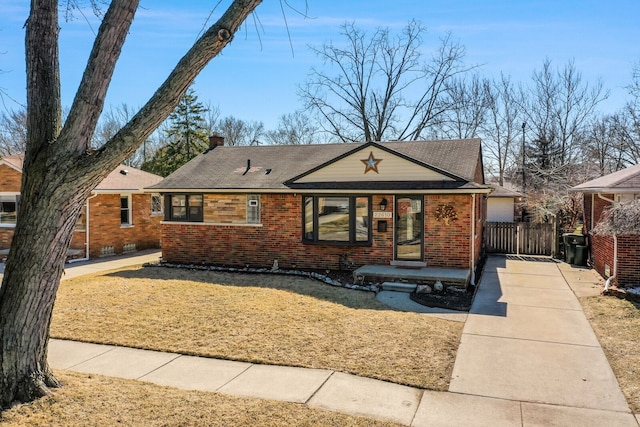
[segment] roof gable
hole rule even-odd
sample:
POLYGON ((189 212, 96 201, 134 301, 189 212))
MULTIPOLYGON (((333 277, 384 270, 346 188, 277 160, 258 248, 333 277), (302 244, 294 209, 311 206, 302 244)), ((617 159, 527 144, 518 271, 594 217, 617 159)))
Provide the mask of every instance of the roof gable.
POLYGON ((287 181, 285 185, 305 184, 317 182, 378 182, 401 181, 454 181, 463 179, 392 150, 379 144, 371 142, 356 148, 287 181))
POLYGON ((0 164, 4 164, 21 173, 22 173, 22 169, 24 160, 24 155, 22 154, 16 154, 18 155, 14 155, 6 156, 1 159, 0 160, 0 164))

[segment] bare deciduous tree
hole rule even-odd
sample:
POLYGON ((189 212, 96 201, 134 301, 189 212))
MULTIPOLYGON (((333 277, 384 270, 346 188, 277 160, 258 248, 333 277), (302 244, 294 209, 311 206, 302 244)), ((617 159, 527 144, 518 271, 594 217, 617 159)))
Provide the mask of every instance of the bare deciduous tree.
POLYGON ((594 118, 597 105, 608 97, 608 91, 604 90, 602 82, 598 81, 593 87, 582 81, 582 75, 575 67, 574 62, 569 62, 562 70, 554 70, 550 60, 546 60, 541 70, 536 70, 533 75, 533 86, 528 90, 522 90, 521 105, 526 117, 529 141, 527 168, 534 187, 548 186, 563 182, 567 185, 567 171, 570 171, 579 156, 579 139, 589 122, 594 118))
POLYGON ((627 165, 627 156, 628 138, 623 137, 627 132, 623 123, 625 119, 617 114, 597 118, 588 126, 582 139, 582 143, 585 156, 582 162, 586 171, 585 181, 593 178, 597 176, 602 176, 614 172, 623 168, 627 165), (595 170, 591 170, 591 166, 595 166, 595 170))
POLYGON ((133 153, 173 110, 200 71, 229 43, 244 20, 260 4, 261 0, 233 0, 216 23, 209 27, 182 58, 165 81, 138 113, 99 149, 92 149, 91 143, 104 103, 105 96, 119 55, 138 7, 138 0, 112 0, 103 17, 77 93, 63 127, 62 118, 58 41, 59 31, 58 0, 33 0, 26 25, 27 139, 22 179, 20 210, 0 292, 0 407, 6 408, 16 401, 27 402, 49 393, 49 388, 60 386, 47 363, 48 334, 53 306, 74 226, 88 195, 116 166, 133 153))
POLYGON ((224 136, 225 140, 225 145, 234 146, 241 146, 260 145, 264 134, 264 123, 256 121, 250 122, 239 119, 232 116, 228 116, 218 121, 216 130, 224 136))
POLYGON ((445 111, 440 119, 439 132, 443 137, 450 139, 465 139, 478 137, 487 120, 488 104, 487 83, 475 73, 470 78, 462 77, 453 78, 446 86, 446 91, 448 99, 451 104, 450 108, 445 111))
POLYGON ((484 150, 488 154, 489 164, 495 165, 499 185, 504 185, 507 171, 517 164, 519 159, 515 157, 521 134, 522 117, 520 108, 515 100, 516 93, 513 85, 508 77, 502 75, 500 79, 484 83, 487 106, 487 118, 483 129, 484 141, 484 150))
POLYGON ((324 64, 323 68, 313 68, 309 79, 300 89, 300 95, 307 109, 319 115, 320 124, 324 130, 342 142, 420 139, 429 132, 430 128, 451 105, 446 93, 446 85, 454 77, 468 70, 462 62, 465 52, 464 48, 451 40, 450 34, 442 40, 439 48, 429 61, 424 61, 421 55, 425 28, 413 20, 403 30, 401 35, 393 36, 387 28, 379 28, 370 36, 352 23, 343 24, 341 33, 345 40, 344 44, 327 43, 312 49, 324 64))
POLYGON ((297 112, 280 116, 276 130, 267 132, 266 135, 268 142, 275 145, 299 145, 312 144, 318 142, 317 135, 317 129, 312 123, 309 117, 302 113, 297 111, 297 112))
POLYGON ((26 110, 17 110, 4 113, 0 117, 0 156, 5 156, 17 154, 24 152, 27 140, 26 127, 26 110))
MULTIPOLYGON (((103 114, 97 127, 92 143, 93 147, 99 148, 112 138, 125 124, 129 122, 136 112, 134 108, 124 103, 111 108, 103 114)), ((153 152, 154 142, 150 135, 143 143, 132 155, 125 159, 123 163, 129 166, 140 167, 145 160, 149 152, 153 152)))

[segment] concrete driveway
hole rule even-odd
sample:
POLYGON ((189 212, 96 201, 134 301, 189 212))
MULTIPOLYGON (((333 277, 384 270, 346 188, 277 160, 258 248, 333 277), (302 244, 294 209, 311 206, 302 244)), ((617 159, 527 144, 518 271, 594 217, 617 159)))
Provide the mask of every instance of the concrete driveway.
POLYGON ((601 347, 576 297, 555 262, 542 257, 537 261, 524 261, 495 256, 489 258, 473 305, 465 325, 453 372, 449 391, 456 393, 548 405, 555 405, 554 411, 562 410, 558 406, 583 409, 602 410, 629 413, 629 408, 601 347))

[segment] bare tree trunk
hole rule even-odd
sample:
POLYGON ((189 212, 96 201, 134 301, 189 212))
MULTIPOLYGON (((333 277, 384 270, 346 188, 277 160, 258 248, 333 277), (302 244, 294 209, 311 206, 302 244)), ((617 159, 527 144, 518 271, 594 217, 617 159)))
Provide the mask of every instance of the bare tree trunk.
POLYGON ((58 58, 58 5, 56 0, 32 0, 26 38, 27 58, 27 140, 19 212, 13 240, 0 293, 0 409, 8 407, 15 401, 27 402, 49 393, 49 388, 60 385, 52 374, 47 362, 48 333, 56 294, 74 227, 85 200, 98 183, 137 148, 170 113, 198 74, 229 42, 246 17, 260 4, 262 0, 234 0, 222 17, 201 37, 181 60, 164 83, 141 110, 98 151, 90 151, 90 143, 103 107, 105 95, 118 57, 138 5, 137 0, 112 0, 96 38, 81 84, 64 127, 61 130, 60 88, 58 58))
POLYGON ((60 385, 51 373, 47 363, 47 350, 49 326, 55 298, 74 226, 87 194, 91 189, 86 183, 83 190, 73 183, 62 184, 53 172, 41 178, 36 174, 29 174, 23 182, 23 199, 36 201, 21 206, 20 215, 24 219, 16 230, 6 270, 0 298, 0 348, 0 389, 2 393, 2 406, 8 406, 15 400, 26 402, 47 394, 50 388, 60 385), (51 194, 46 197, 38 197, 39 192, 51 194), (30 180, 31 175, 38 178, 30 180))

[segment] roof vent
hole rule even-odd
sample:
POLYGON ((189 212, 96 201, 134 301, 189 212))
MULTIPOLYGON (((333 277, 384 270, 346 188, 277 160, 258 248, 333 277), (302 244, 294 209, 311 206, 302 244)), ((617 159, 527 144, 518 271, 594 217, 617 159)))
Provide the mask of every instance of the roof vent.
POLYGON ((267 168, 265 171, 265 175, 269 175, 270 174, 272 170, 271 168, 267 168))
POLYGON ((121 169, 120 172, 120 174, 125 175, 126 175, 130 172, 126 169, 121 169))

